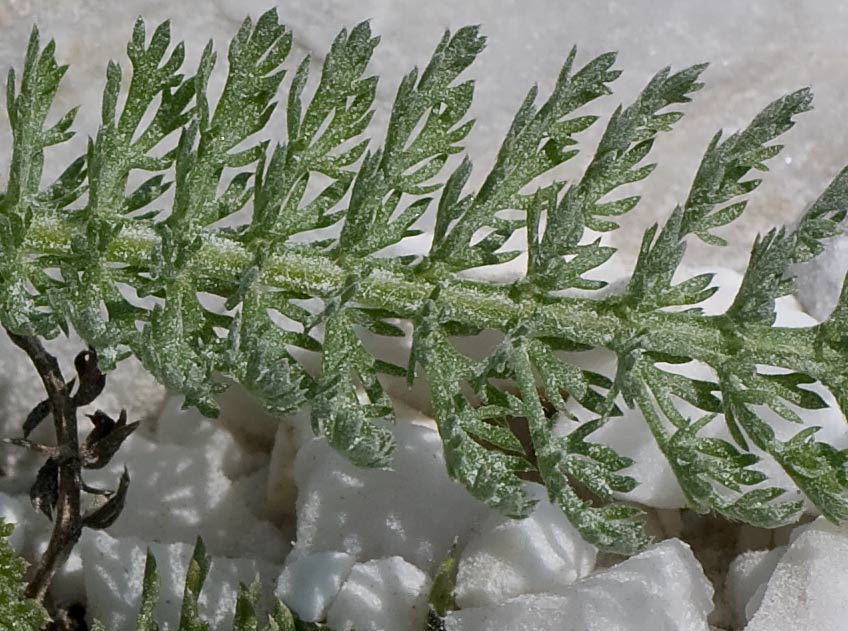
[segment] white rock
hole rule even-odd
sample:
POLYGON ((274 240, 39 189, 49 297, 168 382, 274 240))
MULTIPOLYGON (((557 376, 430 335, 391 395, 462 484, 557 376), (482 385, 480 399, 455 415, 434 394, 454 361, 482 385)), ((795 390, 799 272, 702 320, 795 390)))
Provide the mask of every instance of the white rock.
MULTIPOLYGON (((296 512, 297 484, 295 477, 295 462, 297 453, 304 444, 315 437, 311 425, 309 409, 304 409, 296 413, 279 419, 274 445, 271 453, 267 489, 267 502, 270 513, 279 521, 284 521, 296 512)), ((410 423, 436 430, 436 425, 434 420, 406 404, 403 399, 392 399, 396 423, 410 423)))
POLYGON ((14 529, 7 540, 10 546, 16 553, 21 554, 23 550, 28 529, 30 525, 30 516, 34 510, 30 507, 24 505, 22 501, 15 497, 10 496, 4 493, 0 493, 0 519, 6 523, 14 525, 14 529))
POLYGON ((459 563, 455 593, 458 605, 463 608, 497 604, 518 595, 536 593, 559 593, 577 580, 589 574, 595 566, 596 548, 584 541, 568 521, 559 507, 550 503, 545 488, 537 484, 526 484, 528 492, 539 500, 534 512, 526 519, 515 520, 494 514, 476 531, 463 550, 459 563))
MULTIPOLYGON (((247 556, 281 562, 290 546, 275 526, 254 516, 239 487, 221 471, 220 454, 204 449, 202 443, 196 448, 153 443, 135 433, 124 444, 110 465, 102 470, 86 472, 89 484, 108 488, 115 486, 125 464, 131 479, 124 509, 116 522, 109 529, 114 537, 136 537, 148 541, 193 543, 197 536, 202 536, 210 553, 227 556, 247 556)), ((262 486, 258 486, 257 492, 262 495, 262 486)))
POLYGON ((848 238, 844 235, 825 241, 825 251, 810 262, 796 266, 794 270, 796 277, 796 295, 806 311, 819 321, 823 321, 829 317, 837 303, 848 268, 848 238))
POLYGON ((286 541, 293 541, 296 533, 296 515, 288 515, 281 518, 268 506, 266 490, 268 483, 269 470, 267 465, 250 475, 240 478, 233 483, 230 492, 231 497, 236 497, 250 512, 257 519, 264 522, 269 522, 275 525, 286 541))
MULTIPOLYGON (((111 631, 136 631, 135 619, 139 608, 147 548, 155 556, 161 580, 160 595, 154 614, 158 621, 176 629, 182 599, 186 572, 194 547, 187 543, 169 544, 151 543, 132 538, 114 538, 102 531, 85 531, 80 546, 87 597, 87 613, 89 620, 98 619, 111 631)), ((232 559, 213 556, 209 573, 199 599, 199 612, 210 624, 210 631, 222 631, 231 629, 239 583, 250 584, 259 576, 263 591, 260 603, 265 612, 269 609, 273 581, 279 570, 278 566, 260 560, 232 559)))
POLYGON ((232 384, 228 389, 215 398, 221 409, 217 422, 230 431, 244 449, 251 451, 259 451, 270 452, 274 442, 276 431, 282 420, 269 414, 253 396, 238 384, 232 384))
POLYGON ((786 549, 784 546, 770 550, 757 550, 745 552, 736 557, 730 565, 725 582, 725 592, 736 625, 741 629, 748 622, 760 604, 765 586, 786 549))
MULTIPOLYGON (((160 443, 176 445, 192 448, 203 449, 210 461, 214 461, 227 477, 234 479, 253 473, 268 461, 268 455, 258 448, 248 449, 242 446, 230 429, 222 424, 219 419, 212 419, 205 417, 197 410, 193 408, 182 409, 183 396, 173 395, 166 400, 156 426, 155 440, 160 443)), ((234 423, 234 413, 230 412, 230 424, 234 423)))
POLYGON ((364 469, 353 466, 330 447, 324 439, 313 438, 298 452, 295 469, 298 491, 297 507, 298 511, 297 541, 293 554, 299 555, 323 551, 344 551, 360 560, 399 556, 427 571, 432 571, 448 552, 455 538, 464 536, 472 525, 490 510, 471 496, 462 486, 448 478, 442 454, 442 443, 436 431, 411 423, 399 423, 395 428, 397 450, 391 470, 364 469))
POLYGON ((297 488, 295 477, 295 458, 300 447, 308 440, 314 436, 311 427, 308 411, 304 410, 279 420, 270 457, 268 481, 266 489, 266 499, 270 511, 279 517, 294 514, 296 510, 297 488))
POLYGON ((338 552, 321 552, 288 560, 278 580, 275 592, 285 604, 297 614, 300 619, 309 622, 318 622, 325 618, 330 605, 336 597, 355 563, 355 559, 346 553, 338 552))
POLYGON ((820 631, 838 631, 844 629, 848 615, 848 599, 844 598, 848 590, 848 574, 844 571, 848 564, 848 529, 834 526, 820 517, 813 525, 802 532, 789 547, 780 559, 766 586, 761 603, 748 624, 745 631, 794 631, 798 629, 816 629, 820 631))
POLYGON ((416 567, 399 557, 391 557, 354 565, 340 592, 331 605, 327 614, 327 625, 335 631, 418 631, 424 628, 428 611, 427 601, 431 585, 429 576, 416 567))
POLYGON ((641 553, 609 569, 598 572, 576 583, 559 595, 522 595, 499 605, 460 610, 446 615, 446 631, 646 631, 708 631, 707 617, 712 608, 713 589, 688 547, 677 539, 664 541, 641 553))

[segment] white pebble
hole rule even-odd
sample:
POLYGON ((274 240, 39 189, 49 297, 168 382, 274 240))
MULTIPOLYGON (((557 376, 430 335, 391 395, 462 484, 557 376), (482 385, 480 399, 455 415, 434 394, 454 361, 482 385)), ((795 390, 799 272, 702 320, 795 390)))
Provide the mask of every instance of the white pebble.
POLYGON ((290 545, 275 526, 252 512, 241 488, 222 472, 220 455, 214 448, 206 449, 200 440, 196 448, 154 443, 137 434, 132 434, 106 469, 86 472, 88 483, 105 488, 114 488, 125 464, 129 472, 130 482, 124 509, 109 531, 115 537, 137 537, 146 541, 193 543, 197 536, 202 536, 210 553, 234 557, 245 556, 282 562, 290 545))
POLYGON ((712 608, 713 589, 688 546, 677 539, 664 541, 641 553, 607 570, 600 571, 576 583, 558 595, 522 595, 498 605, 460 610, 446 615, 446 631, 646 631, 708 631, 707 617, 712 608))
POLYGON ((431 585, 429 576, 416 567, 399 557, 391 557, 358 564, 353 567, 341 590, 330 607, 327 616, 327 625, 335 631, 419 631, 424 628, 428 611, 427 601, 431 585))
POLYGON ((785 546, 771 550, 755 550, 742 553, 731 562, 725 582, 725 590, 732 614, 737 625, 741 628, 748 622, 760 604, 765 586, 782 556, 785 551, 785 546))
POLYGON ((780 559, 765 588, 761 603, 745 631, 795 631, 799 629, 815 629, 819 631, 840 631, 845 628, 848 617, 848 575, 845 570, 848 565, 848 528, 834 526, 820 517, 793 541, 780 559))
POLYGON ((823 253, 808 263, 795 266, 794 272, 796 276, 796 295, 806 311, 819 321, 823 321, 830 316, 838 301, 844 279, 848 270, 848 239, 844 234, 840 237, 824 240, 825 249, 823 253))
POLYGON ((322 551, 344 551, 361 561, 398 555, 426 571, 433 571, 447 554, 456 536, 465 536, 471 526, 490 511, 486 506, 472 497, 462 486, 448 478, 442 453, 442 444, 437 431, 416 424, 401 421, 394 428, 397 448, 391 470, 359 468, 351 464, 320 438, 311 439, 298 453, 295 468, 298 491, 297 509, 298 517, 296 555, 322 551))
POLYGON ((516 520, 493 514, 469 541, 462 553, 459 564, 456 587, 456 601, 463 608, 497 604, 517 595, 535 593, 558 593, 593 570, 596 557, 596 548, 585 542, 568 521, 560 508, 548 500, 545 488, 537 484, 527 484, 527 490, 540 501, 533 512, 527 519, 516 520))
POLYGON ((276 593, 285 604, 303 620, 307 622, 318 622, 326 617, 327 609, 336 597, 355 562, 353 556, 340 552, 321 552, 294 559, 290 556, 277 583, 276 593))
POLYGON ((266 500, 270 511, 280 518, 289 515, 293 515, 296 511, 297 487, 295 476, 295 459, 298 451, 305 442, 314 436, 312 431, 308 412, 301 411, 295 414, 279 419, 270 456, 269 471, 266 493, 266 500))

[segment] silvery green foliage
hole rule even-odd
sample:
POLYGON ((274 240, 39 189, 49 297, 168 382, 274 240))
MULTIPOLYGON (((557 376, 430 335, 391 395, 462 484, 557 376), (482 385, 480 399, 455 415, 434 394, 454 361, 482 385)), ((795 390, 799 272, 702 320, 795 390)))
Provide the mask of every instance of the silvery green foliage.
POLYGON ((5 631, 37 631, 49 621, 47 613, 41 605, 33 600, 24 597, 24 577, 27 563, 15 555, 7 540, 13 529, 13 525, 7 524, 0 519, 0 630, 5 631))
POLYGON ((726 314, 706 317, 697 306, 714 292, 711 273, 671 283, 691 236, 722 246, 715 230, 736 220, 760 180, 750 177, 781 150, 774 142, 811 104, 805 89, 771 102, 745 129, 729 136, 716 135, 707 148, 687 199, 672 211, 666 224, 648 229, 627 290, 614 296, 595 294, 605 283, 585 277, 615 251, 587 234, 616 230, 616 218, 634 209, 639 198, 618 193, 620 187, 645 179, 655 166, 646 160, 657 137, 673 129, 705 66, 659 71, 632 103, 615 109, 581 178, 540 186, 533 183, 576 155, 580 133, 601 121, 584 107, 607 94, 618 75, 611 52, 580 66, 572 50, 547 100, 531 88, 479 190, 468 187, 472 162, 449 157, 462 152, 474 82, 459 78, 485 46, 475 26, 444 34, 424 71, 412 70, 400 83, 383 143, 367 138, 377 80, 366 71, 377 42, 367 22, 340 33, 324 60, 320 78, 310 77, 308 59, 285 71, 292 35, 272 11, 242 25, 222 61, 209 43, 196 69, 183 70, 183 45, 172 45, 167 22, 148 38, 143 21, 137 22, 127 49, 131 69, 108 64, 100 130, 80 157, 53 182, 41 182, 45 149, 70 139, 74 110, 58 118, 47 116, 64 69, 34 30, 20 79, 10 72, 6 98, 14 137, 8 188, 0 203, 0 321, 14 332, 53 336, 72 325, 99 353, 105 366, 133 353, 163 383, 211 416, 226 378, 243 384, 274 413, 312 404, 314 429, 358 465, 386 467, 392 462, 391 405, 379 378, 387 374, 427 377, 450 474, 476 497, 514 517, 526 516, 534 505, 522 490, 522 478, 536 476, 584 537, 608 552, 632 553, 647 543, 636 508, 612 500, 639 483, 626 474, 631 461, 591 437, 618 410, 617 399, 639 407, 692 507, 769 528, 797 519, 802 503, 783 500, 758 467, 754 446, 779 463, 802 492, 832 521, 848 519, 846 454, 816 440, 816 427, 804 427, 796 410, 826 405, 805 385, 820 381, 848 411, 848 288, 832 316, 819 326, 797 329, 774 327, 774 300, 792 291, 787 265, 815 257, 846 215, 848 172, 843 171, 793 230, 775 230, 756 240, 742 287, 726 314), (514 231, 525 231, 529 252, 526 276, 509 286, 466 280, 460 272, 513 259, 520 253, 503 248, 514 231), (360 335, 402 336, 397 319, 412 323, 415 338, 407 366, 392 365, 369 354, 360 335), (432 206, 437 220, 428 256, 385 256, 385 248, 417 233, 416 221, 432 206), (612 380, 564 361, 561 351, 606 347, 619 357, 612 380), (487 328, 504 335, 489 357, 479 362, 459 352, 453 341, 487 328), (553 434, 553 411, 567 415, 569 397, 594 414, 588 422, 574 420, 566 437, 553 434), (710 366, 715 378, 699 381, 667 371, 667 365, 692 361, 710 366), (760 415, 765 406, 799 428, 785 441, 760 415), (273 144, 261 136, 279 100, 285 109, 285 129, 268 130, 283 140, 273 144), (206 95, 211 73, 226 65, 227 81, 216 103, 206 95), (728 425, 733 440, 704 437, 701 430, 719 421, 728 425), (506 419, 527 419, 530 444, 519 439, 506 419), (227 310, 204 309, 197 292, 218 296, 227 310), (317 375, 300 363, 305 351, 322 354, 317 375), (219 226, 247 206, 253 209, 248 223, 219 226), (679 400, 703 411, 696 419, 678 412, 679 400), (307 239, 313 230, 331 227, 329 239, 307 239), (127 185, 139 171, 150 174, 135 188, 127 185), (570 288, 586 290, 588 298, 564 297, 570 288), (153 309, 125 296, 151 296, 153 309))

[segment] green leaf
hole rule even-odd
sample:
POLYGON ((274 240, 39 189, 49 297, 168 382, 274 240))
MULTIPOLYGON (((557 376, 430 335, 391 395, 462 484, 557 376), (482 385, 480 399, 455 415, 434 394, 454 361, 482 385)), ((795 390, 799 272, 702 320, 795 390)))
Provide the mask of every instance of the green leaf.
POLYGON ((811 109, 812 94, 809 89, 802 89, 774 101, 761 111, 752 121, 747 128, 721 141, 721 131, 715 135, 703 158, 685 206, 686 210, 682 226, 683 234, 695 234, 703 238, 710 229, 723 225, 738 216, 735 211, 720 219, 715 216, 713 209, 733 198, 748 193, 759 185, 759 180, 742 180, 754 168, 765 170, 764 162, 776 156, 783 146, 766 144, 790 129, 794 124, 794 117, 811 109))
POLYGON ((431 198, 421 198, 406 204, 402 203, 403 195, 419 197, 431 193, 442 186, 428 184, 441 170, 448 156, 463 150, 459 144, 471 129, 471 122, 461 123, 470 106, 473 93, 473 83, 469 81, 453 86, 454 81, 474 60, 484 47, 485 39, 480 36, 478 27, 464 27, 452 35, 447 31, 433 54, 430 62, 419 78, 417 68, 403 78, 397 92, 383 149, 367 153, 354 183, 338 246, 340 254, 347 257, 369 254, 400 241, 428 207, 431 198))
POLYGON ((602 549, 620 554, 633 554, 650 542, 638 518, 644 514, 635 507, 611 504, 604 506, 595 506, 579 497, 573 486, 573 482, 580 482, 602 497, 609 499, 613 490, 624 491, 633 489, 633 480, 613 473, 629 465, 628 461, 621 458, 610 449, 596 449, 584 442, 582 432, 572 435, 564 444, 553 437, 553 424, 546 418, 536 390, 530 358, 526 347, 518 346, 512 354, 511 362, 529 423, 531 437, 538 461, 538 470, 547 488, 551 501, 559 505, 571 523, 585 540, 602 549))
MULTIPOLYGON (((751 375, 750 366, 729 364, 726 370, 735 374, 724 376, 722 396, 727 402, 727 413, 751 441, 775 460, 803 493, 827 518, 839 523, 848 518, 848 454, 825 443, 815 441, 815 434, 820 428, 813 426, 801 430, 786 442, 778 439, 774 429, 758 416, 751 406, 767 399, 773 399, 774 395, 767 390, 761 394, 758 387, 763 380, 751 375)), ((780 413, 779 403, 769 400, 767 404, 780 413)))
MULTIPOLYGON (((411 363, 420 363, 426 372, 430 385, 435 417, 444 446, 445 459, 449 475, 464 485, 473 496, 506 514, 515 517, 524 517, 529 515, 535 503, 526 493, 516 473, 527 469, 527 462, 523 457, 511 455, 488 449, 474 439, 474 434, 481 435, 481 426, 485 424, 481 411, 477 410, 460 394, 460 383, 474 377, 474 367, 451 346, 442 332, 438 330, 437 315, 426 304, 418 318, 411 363)), ((517 443, 509 444, 517 450, 517 443)))
MULTIPOLYGON (((452 210, 440 210, 430 257, 458 270, 501 262, 509 256, 495 253, 510 235, 524 223, 501 220, 495 214, 505 209, 524 209, 531 197, 519 192, 533 180, 575 156, 577 152, 565 148, 575 144, 572 135, 584 130, 595 121, 595 117, 565 118, 582 106, 610 92, 607 85, 621 74, 612 68, 615 58, 613 52, 601 55, 576 71, 572 71, 577 50, 572 49, 562 68, 551 96, 540 108, 535 105, 538 89, 533 86, 515 116, 493 166, 479 192, 452 210), (473 235, 483 227, 493 228, 489 235, 476 243, 472 243, 473 235)), ((470 171, 470 164, 462 163, 452 177, 450 197, 456 199, 470 171)))
POLYGON ((326 436, 332 446, 347 456, 350 461, 360 466, 387 467, 391 464, 394 448, 394 440, 389 429, 375 423, 371 419, 385 417, 391 413, 392 407, 377 377, 375 360, 367 353, 352 327, 353 323, 343 308, 327 318, 324 346, 324 360, 322 364, 322 376, 318 381, 318 392, 313 404, 312 421, 315 432, 326 436), (362 383, 368 404, 360 403, 356 382, 362 383))
MULTIPOLYGON (((760 112, 745 129, 721 141, 721 131, 715 135, 707 148, 685 204, 677 207, 660 232, 656 224, 645 233, 636 266, 627 291, 630 302, 644 308, 696 304, 712 295, 698 285, 687 286, 688 281, 671 287, 672 278, 685 253, 684 237, 693 233, 711 245, 725 245, 724 240, 709 232, 733 221, 743 213, 747 200, 737 201, 719 208, 723 204, 748 194, 759 185, 760 179, 743 180, 752 168, 764 168, 763 162, 777 155, 782 147, 767 144, 794 126, 794 117, 811 109, 812 93, 807 89, 803 89, 776 100, 760 112)), ((737 307, 732 309, 737 317, 744 319, 748 317, 767 318, 773 309, 773 299, 785 293, 787 285, 782 284, 781 278, 789 258, 794 254, 794 240, 786 240, 783 233, 774 232, 756 242, 737 307), (759 303, 742 306, 742 300, 759 303)))
POLYGON ((671 431, 663 421, 660 410, 669 417, 670 407, 659 402, 655 407, 652 397, 658 402, 667 394, 668 382, 659 376, 662 372, 646 362, 641 362, 628 377, 632 394, 647 422, 660 449, 667 458, 690 506, 698 512, 705 513, 713 510, 731 519, 737 519, 762 528, 775 528, 798 519, 803 507, 800 502, 774 502, 785 490, 772 487, 748 490, 744 488, 761 485, 767 478, 762 472, 750 468, 760 459, 752 454, 739 451, 735 446, 724 440, 699 436, 699 432, 715 419, 715 414, 709 414, 693 421, 677 414, 677 418, 669 418, 673 427, 671 431))
POLYGON ((249 587, 241 583, 237 599, 236 608, 233 623, 233 631, 259 631, 259 625, 255 611, 260 595, 261 585, 258 579, 249 587))
POLYGON ((24 597, 24 575, 27 564, 12 551, 7 540, 15 527, 0 520, 0 628, 10 631, 38 631, 49 622, 48 614, 40 604, 33 600, 24 597))
POLYGON ((268 631, 297 631, 296 621, 290 610, 277 598, 275 604, 273 613, 269 618, 268 631))
POLYGON ((160 589, 160 578, 158 572, 155 558, 148 548, 146 557, 140 608, 136 623, 138 631, 159 631, 159 626, 152 615, 159 597, 160 589))
POLYGON ((848 169, 843 169, 824 192, 808 210, 804 215, 795 231, 796 239, 794 262, 801 263, 811 260, 823 251, 822 240, 842 234, 841 223, 845 218, 848 211, 848 169))
POLYGON ((454 594, 459 558, 459 549, 455 541, 447 556, 441 561, 434 577, 428 600, 431 612, 437 616, 442 617, 449 611, 457 609, 454 594))
POLYGON ((606 262, 615 250, 602 246, 599 239, 590 245, 580 244, 586 229, 607 233, 619 226, 605 217, 625 214, 637 204, 638 197, 628 197, 600 204, 603 198, 618 187, 645 179, 656 165, 641 163, 652 147, 656 135, 662 131, 670 131, 671 125, 683 115, 678 112, 660 112, 671 105, 688 102, 690 94, 703 86, 696 81, 706 66, 697 64, 672 75, 667 67, 655 75, 633 103, 627 108, 617 108, 611 117, 592 160, 579 182, 567 188, 561 200, 557 204, 552 190, 545 207, 533 211, 534 220, 528 222, 528 238, 529 260, 527 280, 546 290, 559 290, 571 288, 598 289, 606 284, 583 279, 582 274, 606 262), (540 234, 538 218, 544 211, 548 218, 544 232, 540 234))
POLYGON ((198 608, 199 597, 210 568, 210 558, 206 553, 202 539, 198 538, 196 542, 193 554, 188 566, 178 629, 182 631, 208 631, 208 624, 200 618, 198 608))
MULTIPOLYGON (((690 100, 704 67, 659 71, 629 106, 615 109, 585 170, 566 183, 555 170, 576 156, 578 135, 600 119, 584 107, 607 93, 619 73, 606 53, 577 68, 570 53, 546 101, 531 88, 480 186, 473 185, 471 160, 457 156, 469 131, 473 82, 461 77, 485 46, 477 26, 444 34, 425 69, 408 73, 398 87, 383 145, 370 147, 368 137, 378 80, 367 72, 378 41, 367 22, 341 32, 325 57, 317 85, 310 84, 307 58, 283 81, 293 37, 273 10, 243 23, 220 65, 211 42, 201 53, 196 71, 183 77, 183 45, 172 43, 167 22, 151 32, 138 20, 127 49, 130 64, 106 63, 100 129, 54 182, 41 181, 54 146, 70 138, 76 109, 48 119, 65 69, 34 31, 20 73, 10 72, 6 99, 12 139, 6 190, 0 194, 0 323, 10 331, 51 337, 73 329, 97 350, 104 371, 132 354, 164 385, 209 416, 217 412, 216 395, 233 381, 245 387, 274 415, 312 406, 312 426, 357 465, 390 466, 394 410, 382 382, 389 376, 426 380, 449 474, 477 498, 516 518, 533 510, 523 480, 542 479, 549 495, 583 536, 603 550, 631 554, 647 543, 637 509, 622 502, 639 481, 628 475, 631 460, 593 436, 626 405, 638 408, 693 508, 766 527, 795 519, 801 506, 770 485, 757 466, 758 456, 773 458, 807 499, 835 523, 848 520, 847 453, 819 439, 804 410, 824 409, 832 399, 816 393, 826 387, 843 414, 848 410, 848 283, 831 317, 815 327, 775 327, 775 300, 793 290, 789 266, 813 259, 848 217, 845 169, 791 230, 777 227, 755 241, 741 288, 727 313, 708 317, 697 307, 717 290, 712 272, 672 283, 690 235, 721 246, 720 231, 739 217, 760 179, 750 176, 781 151, 776 141, 811 104, 809 90, 797 91, 771 103, 742 130, 709 143, 686 200, 644 235, 635 269, 624 292, 594 293, 608 282, 596 273, 615 251, 593 232, 608 232, 637 204, 639 192, 621 189, 650 175, 652 143, 682 117, 673 106, 690 100), (527 268, 512 282, 487 280, 478 268, 520 259, 524 252, 506 246, 517 231, 527 232, 527 268), (360 338, 366 333, 403 341, 411 326, 413 334, 405 369, 373 354, 360 338), (431 205, 436 205, 432 245, 424 255, 404 251, 431 205), (285 126, 278 131, 267 125, 278 101, 285 105, 285 126), (723 418, 731 439, 710 438, 706 429, 723 418), (614 377, 605 376, 607 357, 616 359, 614 377), (793 423, 792 439, 776 424, 793 423), (217 99, 209 86, 224 84, 217 99)), ((202 554, 192 561, 183 625, 201 629, 195 603, 207 568, 202 554)), ((252 629, 251 595, 240 600, 239 624, 252 629)), ((307 627, 279 609, 277 629, 307 627)))
POLYGON ((727 316, 739 322, 761 322, 772 324, 776 317, 774 300, 792 292, 793 286, 791 279, 786 277, 786 271, 793 258, 795 241, 792 235, 787 233, 784 229, 770 231, 763 237, 759 237, 755 240, 742 284, 733 303, 727 311, 727 316))

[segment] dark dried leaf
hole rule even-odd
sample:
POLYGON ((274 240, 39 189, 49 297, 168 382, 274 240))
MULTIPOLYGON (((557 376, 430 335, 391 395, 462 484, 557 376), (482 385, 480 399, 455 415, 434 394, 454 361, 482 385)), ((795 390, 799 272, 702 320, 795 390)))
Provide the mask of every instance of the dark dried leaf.
POLYGON ((123 509, 130 480, 128 472, 125 466, 117 489, 114 493, 107 501, 98 508, 83 517, 83 526, 92 529, 104 529, 109 527, 116 521, 123 509))
POLYGON ((49 458, 40 469, 37 475, 36 480, 30 490, 30 496, 33 507, 38 511, 43 512, 52 522, 53 516, 53 512, 58 501, 58 475, 59 469, 57 461, 53 458, 49 458))
POLYGON ((32 431, 51 413, 50 400, 45 399, 37 404, 29 413, 26 418, 23 425, 23 433, 25 438, 29 436, 32 431))
POLYGON ((98 487, 94 487, 82 482, 81 484, 81 488, 84 492, 92 495, 107 496, 111 495, 112 491, 108 489, 103 489, 98 487))
POLYGON ((87 415, 92 422, 94 428, 86 438, 85 445, 91 445, 101 440, 114 430, 120 420, 126 421, 125 411, 122 411, 122 415, 117 422, 101 410, 97 410, 94 414, 87 415))
POLYGON ((138 427, 138 422, 128 424, 126 411, 122 410, 118 421, 116 422, 101 411, 97 411, 94 415, 89 415, 96 427, 88 435, 81 449, 82 461, 84 467, 88 469, 98 469, 103 467, 107 464, 123 443, 138 427))
POLYGON ((93 347, 89 347, 88 351, 83 351, 78 354, 74 361, 75 366, 79 379, 79 387, 73 398, 73 404, 77 407, 81 407, 92 403, 101 393, 105 387, 106 377, 98 368, 97 353, 93 347))

